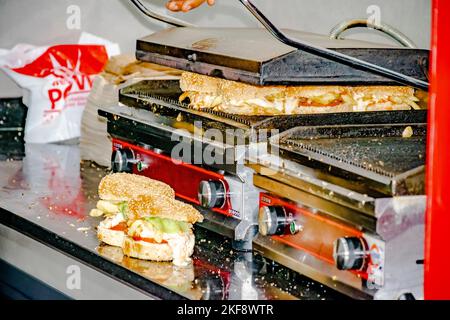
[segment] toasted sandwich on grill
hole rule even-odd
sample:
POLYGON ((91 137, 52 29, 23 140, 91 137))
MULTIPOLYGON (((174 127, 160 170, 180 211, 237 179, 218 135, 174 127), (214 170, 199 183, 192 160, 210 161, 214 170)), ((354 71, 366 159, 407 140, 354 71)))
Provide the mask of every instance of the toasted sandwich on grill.
POLYGON ((375 111, 400 110, 421 109, 417 103, 419 100, 415 95, 415 90, 409 87, 393 86, 375 86, 369 87, 352 87, 353 98, 356 103, 354 107, 354 111, 375 111))
POLYGON ((192 229, 194 223, 203 221, 203 216, 195 209, 192 206, 176 200, 171 197, 150 195, 142 195, 128 202, 127 212, 131 221, 123 245, 123 250, 124 254, 130 257, 146 260, 159 261, 171 261, 178 266, 185 266, 190 263, 195 243, 195 239, 192 229))
POLYGON ((180 97, 180 102, 189 99, 190 106, 196 109, 211 109, 232 114, 251 115, 278 115, 301 114, 328 113, 362 111, 399 110, 420 109, 416 103, 419 99, 415 95, 415 89, 399 86, 279 86, 256 86, 233 81, 225 80, 187 72, 183 72, 180 82, 180 86, 184 93, 180 97))
POLYGON ((98 188, 99 196, 101 200, 97 202, 97 208, 92 210, 90 216, 103 216, 107 217, 99 224, 97 231, 98 239, 110 245, 122 247, 123 242, 128 224, 127 207, 130 200, 137 196, 144 194, 148 194, 173 198, 175 197, 174 190, 166 184, 143 176, 123 173, 116 173, 104 177, 101 181, 98 188))

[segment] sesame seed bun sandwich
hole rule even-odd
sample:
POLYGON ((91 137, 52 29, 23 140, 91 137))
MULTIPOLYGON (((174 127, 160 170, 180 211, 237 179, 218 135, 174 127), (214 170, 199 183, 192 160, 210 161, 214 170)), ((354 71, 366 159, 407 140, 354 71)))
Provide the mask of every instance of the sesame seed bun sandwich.
POLYGON ((150 195, 146 194, 137 197, 129 201, 127 209, 128 215, 130 220, 127 235, 124 240, 122 248, 125 255, 131 257, 145 260, 160 261, 172 261, 175 266, 186 266, 190 264, 195 244, 195 237, 192 230, 194 223, 203 221, 203 216, 192 206, 179 201, 171 197, 150 195))
POLYGON ((245 115, 282 115, 350 112, 373 111, 406 110, 422 108, 417 104, 420 100, 416 91, 412 88, 400 86, 334 86, 330 85, 322 86, 259 86, 221 79, 193 73, 183 72, 180 81, 180 87, 184 93, 179 98, 181 102, 189 99, 189 105, 195 109, 210 109, 232 114, 245 115))
POLYGON ((94 217, 104 216, 105 218, 99 225, 97 229, 97 235, 100 240, 105 243, 114 246, 122 247, 128 225, 127 207, 130 201, 135 197, 140 195, 149 194, 157 196, 161 196, 174 199, 175 193, 171 187, 164 183, 142 176, 132 174, 120 173, 116 173, 105 176, 101 181, 98 190, 100 199, 95 209, 91 210, 90 215, 94 217))

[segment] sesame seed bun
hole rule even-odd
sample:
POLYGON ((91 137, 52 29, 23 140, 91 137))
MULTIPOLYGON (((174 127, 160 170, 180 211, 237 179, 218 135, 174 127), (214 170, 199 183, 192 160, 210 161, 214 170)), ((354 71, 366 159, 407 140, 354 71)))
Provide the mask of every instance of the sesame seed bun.
POLYGON ((146 260, 159 261, 157 262, 172 261, 173 259, 173 255, 171 247, 166 243, 152 243, 141 241, 136 241, 130 237, 125 237, 122 248, 125 255, 129 257, 146 260))
POLYGON ((356 95, 369 96, 405 96, 409 97, 414 96, 414 89, 409 87, 399 86, 357 86, 355 87, 351 87, 351 91, 356 95))
POLYGON ((99 240, 109 245, 118 247, 122 247, 123 242, 125 237, 125 235, 124 231, 113 230, 105 228, 98 226, 97 231, 97 236, 99 240))
POLYGON ((152 216, 186 222, 193 224, 203 221, 203 216, 192 206, 183 202, 176 200, 171 197, 150 195, 141 195, 133 199, 128 202, 128 213, 132 220, 135 220, 144 217, 152 216))
POLYGON ((232 81, 225 80, 221 80, 219 92, 226 100, 237 99, 243 100, 263 98, 267 96, 282 94, 286 91, 287 86, 261 86, 251 85, 243 83, 232 81))
POLYGON ((121 173, 115 173, 105 176, 100 182, 98 190, 100 198, 103 200, 112 201, 128 201, 141 194, 148 194, 159 195, 174 198, 175 194, 174 190, 168 185, 162 182, 148 178, 148 177, 133 174, 121 173))
POLYGON ((219 86, 222 80, 217 78, 210 77, 198 74, 187 72, 183 72, 181 76, 180 83, 180 88, 184 91, 194 91, 204 93, 217 94, 218 92, 219 86))

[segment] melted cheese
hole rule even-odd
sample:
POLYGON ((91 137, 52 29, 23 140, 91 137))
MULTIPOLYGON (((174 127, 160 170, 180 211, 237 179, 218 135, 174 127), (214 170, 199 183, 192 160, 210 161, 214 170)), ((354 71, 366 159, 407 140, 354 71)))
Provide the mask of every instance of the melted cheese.
POLYGON ((192 249, 195 243, 195 238, 191 230, 189 233, 177 234, 164 234, 164 238, 168 243, 172 250, 173 264, 177 266, 188 266, 191 262, 191 255, 193 254, 192 249))
POLYGON ((123 217, 122 213, 118 213, 114 215, 106 218, 106 219, 100 222, 100 227, 107 229, 108 229, 112 228, 125 221, 124 217, 123 217))
POLYGON ((193 92, 185 92, 180 98, 180 102, 189 97, 190 101, 190 106, 196 109, 211 108, 218 111, 241 114, 293 114, 300 113, 302 107, 331 107, 343 105, 353 106, 353 111, 369 111, 372 109, 382 110, 403 109, 421 109, 416 103, 419 100, 414 96, 399 96, 377 95, 351 94, 349 92, 335 93, 327 93, 322 95, 310 97, 287 97, 282 93, 274 96, 270 96, 263 98, 256 98, 239 100, 235 98, 228 100, 220 96, 216 96, 209 94, 193 92))
POLYGON ((261 112, 269 114, 295 114, 298 107, 307 106, 331 106, 331 104, 340 104, 343 99, 341 95, 329 93, 315 97, 309 98, 304 98, 300 97, 294 98, 291 97, 287 98, 281 95, 279 96, 272 96, 264 98, 255 98, 239 100, 235 98, 226 101, 223 97, 202 93, 190 92, 186 92, 180 97, 180 101, 183 101, 187 98, 189 98, 191 107, 197 109, 212 108, 218 111, 229 112, 231 111, 246 114, 256 112, 261 112))
POLYGON ((354 99, 356 103, 354 107, 354 111, 369 111, 372 109, 382 109, 386 110, 399 109, 420 109, 420 107, 416 104, 417 98, 413 96, 400 96, 378 95, 379 96, 371 95, 360 95, 354 95, 354 99))

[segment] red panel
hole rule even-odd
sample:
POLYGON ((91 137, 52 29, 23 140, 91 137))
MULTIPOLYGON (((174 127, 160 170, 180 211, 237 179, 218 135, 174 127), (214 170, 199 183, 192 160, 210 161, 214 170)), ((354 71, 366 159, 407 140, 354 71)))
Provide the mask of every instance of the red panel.
MULTIPOLYGON (((175 163, 170 157, 156 153, 151 151, 113 138, 113 148, 131 149, 134 153, 135 157, 149 164, 149 167, 140 173, 134 165, 133 173, 146 176, 153 179, 164 182, 169 185, 175 190, 177 197, 198 205, 198 187, 201 181, 217 180, 223 182, 228 193, 229 188, 228 184, 223 175, 218 174, 212 171, 206 170, 200 167, 179 162, 175 163)), ((228 198, 223 208, 212 210, 228 216, 232 216, 231 200, 228 198)))
POLYGON ((424 287, 426 299, 450 299, 450 278, 448 274, 450 267, 450 256, 448 252, 450 240, 450 172, 448 168, 450 164, 450 64, 450 0, 433 0, 432 19, 433 19, 432 34, 431 82, 430 97, 429 124, 427 171, 427 192, 428 198, 426 222, 425 267, 424 287))

